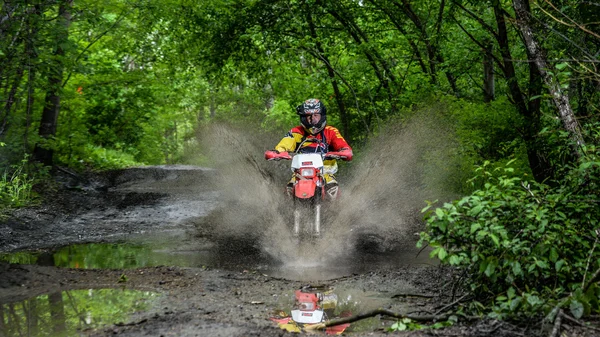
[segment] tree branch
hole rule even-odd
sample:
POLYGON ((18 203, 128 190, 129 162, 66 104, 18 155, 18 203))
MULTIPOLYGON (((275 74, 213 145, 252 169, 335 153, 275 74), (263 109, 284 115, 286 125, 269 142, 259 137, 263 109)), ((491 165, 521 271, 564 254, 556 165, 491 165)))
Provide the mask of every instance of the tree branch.
POLYGON ((559 310, 559 311, 555 320, 553 328, 551 332, 550 337, 557 337, 560 332, 560 327, 562 322, 563 310, 559 310))
POLYGON ((489 25, 479 17, 476 15, 471 11, 455 0, 452 2, 468 14, 479 23, 484 28, 497 39, 499 38, 498 33, 489 25))
MULTIPOLYGON (((452 17, 462 31, 476 44, 483 50, 487 49, 486 48, 486 47, 471 34, 468 32, 456 18, 452 17)), ((502 61, 493 54, 489 55, 493 58, 496 63, 500 68, 500 69, 504 70, 504 65, 502 61)))
MULTIPOLYGON (((125 17, 125 13, 127 12, 128 13, 132 11, 132 9, 128 11, 123 10, 125 11, 123 11, 120 16, 108 29, 101 33, 84 48, 79 54, 76 58, 74 62, 76 64, 82 56, 86 53, 88 49, 98 41, 121 22, 121 20, 125 17)), ((62 87, 64 88, 67 83, 72 75, 72 70, 67 76, 67 77, 64 81, 61 86, 62 87)))
MULTIPOLYGON (((405 314, 403 314, 380 308, 374 310, 348 317, 345 317, 337 319, 329 320, 325 322, 305 327, 305 330, 310 331, 325 329, 325 328, 338 325, 355 322, 363 319, 373 317, 379 315, 389 316, 400 319, 405 318, 420 322, 435 321, 442 321, 447 319, 449 315, 432 315, 416 316, 405 314)), ((475 319, 475 317, 467 317, 467 319, 475 319)))
MULTIPOLYGON (((584 26, 581 25, 572 19, 557 8, 552 3, 547 0, 543 0, 548 4, 555 10, 560 13, 566 18, 573 23, 572 24, 572 25, 567 24, 560 20, 556 19, 553 16, 549 15, 558 22, 566 25, 572 27, 576 27, 585 32, 595 37, 600 39, 600 35, 597 34, 591 31, 584 26)), ((546 13, 542 8, 538 5, 539 8, 546 13)))

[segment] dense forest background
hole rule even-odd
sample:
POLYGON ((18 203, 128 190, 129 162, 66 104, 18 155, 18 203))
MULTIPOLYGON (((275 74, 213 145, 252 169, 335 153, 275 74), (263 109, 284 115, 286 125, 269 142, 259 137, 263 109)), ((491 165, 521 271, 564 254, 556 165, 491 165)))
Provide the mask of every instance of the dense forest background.
POLYGON ((443 262, 470 270, 469 290, 476 295, 468 310, 533 315, 545 312, 553 320, 567 310, 577 319, 598 311, 600 257, 597 245, 599 173, 598 145, 600 135, 600 2, 567 0, 328 0, 222 0, 200 1, 174 0, 152 1, 103 0, 5 0, 0 11, 0 165, 6 169, 0 191, 4 203, 15 202, 16 181, 31 181, 31 162, 81 169, 107 169, 139 164, 208 163, 196 134, 203 126, 222 121, 247 126, 250 132, 285 131, 298 120, 292 107, 313 96, 327 103, 329 123, 337 126, 359 154, 363 145, 406 121, 425 114, 451 129, 456 144, 448 149, 460 164, 449 167, 456 179, 446 187, 464 198, 426 211, 428 230, 421 235, 443 262))

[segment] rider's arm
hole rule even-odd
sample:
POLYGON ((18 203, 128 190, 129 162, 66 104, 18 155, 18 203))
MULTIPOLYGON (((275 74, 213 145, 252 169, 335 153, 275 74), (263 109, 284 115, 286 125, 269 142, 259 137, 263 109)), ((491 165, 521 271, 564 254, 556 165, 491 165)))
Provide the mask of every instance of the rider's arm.
POLYGON ((275 147, 275 151, 276 150, 280 152, 291 152, 295 151, 297 143, 302 141, 302 137, 303 137, 301 134, 290 131, 275 147))
POLYGON ((341 135, 338 129, 331 126, 329 131, 330 135, 330 151, 335 152, 340 152, 341 155, 344 155, 341 158, 347 161, 351 161, 353 156, 351 147, 341 135))
POLYGON ((326 129, 326 137, 327 137, 331 152, 332 151, 338 151, 345 148, 351 150, 350 146, 343 137, 340 133, 338 129, 334 127, 328 126, 326 129))

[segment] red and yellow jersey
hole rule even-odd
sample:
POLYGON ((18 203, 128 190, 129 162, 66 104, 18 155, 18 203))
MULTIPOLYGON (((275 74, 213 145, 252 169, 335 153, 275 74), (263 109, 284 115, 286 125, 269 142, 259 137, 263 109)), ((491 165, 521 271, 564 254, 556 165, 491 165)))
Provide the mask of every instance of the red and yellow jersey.
POLYGON ((338 151, 344 148, 351 149, 351 148, 342 136, 337 128, 330 126, 326 126, 321 132, 316 135, 311 135, 305 130, 303 126, 296 126, 290 130, 286 136, 278 143, 274 150, 281 152, 325 152, 338 151), (324 144, 326 148, 320 148, 324 144))

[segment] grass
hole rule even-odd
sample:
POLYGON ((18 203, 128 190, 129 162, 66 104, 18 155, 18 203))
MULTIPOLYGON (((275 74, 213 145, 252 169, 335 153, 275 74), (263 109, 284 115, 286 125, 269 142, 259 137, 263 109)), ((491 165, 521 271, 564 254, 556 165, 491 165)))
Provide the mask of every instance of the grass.
POLYGON ((3 173, 0 177, 0 209, 5 209, 21 207, 28 205, 32 199, 32 188, 34 179, 29 176, 24 170, 24 167, 27 162, 26 157, 19 165, 12 166, 11 169, 5 169, 3 173))

